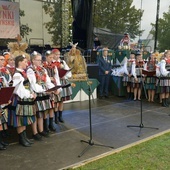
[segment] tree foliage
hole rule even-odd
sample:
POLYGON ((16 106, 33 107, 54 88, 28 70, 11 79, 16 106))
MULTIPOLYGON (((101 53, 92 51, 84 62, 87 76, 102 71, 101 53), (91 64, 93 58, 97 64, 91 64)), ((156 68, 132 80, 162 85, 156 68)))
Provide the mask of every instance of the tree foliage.
MULTIPOLYGON (((22 24, 20 21, 20 33, 21 37, 25 38, 24 37, 28 35, 30 35, 28 34, 33 31, 32 30, 28 25, 29 24, 22 24)), ((20 17, 24 17, 25 16, 25 12, 24 11, 20 9, 19 11, 19 15, 20 17)))
POLYGON ((49 15, 51 19, 51 21, 44 23, 46 28, 47 28, 48 32, 48 33, 52 35, 52 40, 53 44, 62 44, 62 7, 61 9, 62 5, 62 0, 57 0, 55 4, 45 3, 43 7, 45 11, 45 13, 49 15))
MULTIPOLYGON (((168 49, 170 49, 170 37, 169 39, 170 35, 170 5, 169 7, 169 11, 167 13, 163 13, 163 18, 160 18, 158 22, 157 38, 158 42, 158 50, 160 51, 164 51, 168 49)), ((151 25, 154 27, 154 31, 153 29, 150 33, 155 37, 155 30, 156 30, 155 27, 156 25, 152 23, 151 25)))
MULTIPOLYGON (((134 37, 141 35, 142 31, 144 30, 140 30, 140 24, 141 18, 143 14, 143 11, 139 9, 135 9, 135 6, 132 6, 132 4, 133 0, 94 0, 93 19, 93 23, 94 27, 111 29, 110 30, 113 32, 119 34, 123 34, 126 32, 130 33, 131 38, 136 38, 134 37)), ((51 17, 51 21, 45 23, 45 27, 47 28, 48 32, 48 33, 52 35, 52 42, 55 44, 62 44, 62 22, 63 24, 62 17, 62 4, 66 1, 58 0, 53 4, 47 3, 43 6, 45 13, 49 15, 51 17)), ((71 25, 73 20, 69 19, 67 24, 71 25)), ((71 3, 70 2, 69 11, 71 11, 71 3)), ((71 12, 70 13, 70 19, 71 17, 71 12)))
POLYGON ((95 2, 93 18, 94 16, 94 26, 97 27, 110 29, 113 32, 118 34, 122 34, 126 32, 127 32, 130 34, 131 38, 135 38, 138 35, 142 35, 140 34, 144 31, 142 30, 140 30, 140 24, 141 18, 143 14, 143 11, 139 9, 140 10, 135 9, 135 6, 132 6, 132 4, 133 0, 96 0, 95 2))

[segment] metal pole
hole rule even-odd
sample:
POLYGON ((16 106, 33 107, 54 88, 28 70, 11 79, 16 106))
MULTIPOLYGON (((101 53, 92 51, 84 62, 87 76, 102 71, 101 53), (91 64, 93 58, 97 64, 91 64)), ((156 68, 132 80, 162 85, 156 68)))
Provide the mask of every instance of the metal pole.
POLYGON ((154 47, 154 51, 158 50, 157 49, 157 42, 158 32, 158 28, 159 14, 160 4, 160 0, 157 0, 157 11, 156 18, 155 31, 155 38, 154 47))
MULTIPOLYGON (((141 32, 141 25, 142 20, 142 16, 141 14, 140 23, 140 27, 139 25, 140 28, 139 28, 141 32)), ((140 8, 142 14, 142 4, 143 0, 141 0, 141 7, 140 8)), ((140 39, 141 33, 139 33, 139 41, 140 43, 140 39)))

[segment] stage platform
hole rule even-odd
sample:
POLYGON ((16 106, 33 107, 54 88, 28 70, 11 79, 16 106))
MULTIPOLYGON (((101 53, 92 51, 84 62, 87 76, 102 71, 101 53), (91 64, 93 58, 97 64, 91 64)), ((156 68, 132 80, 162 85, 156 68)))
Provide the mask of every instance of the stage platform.
MULTIPOLYGON (((43 141, 39 142, 35 141, 31 148, 27 148, 23 147, 18 144, 18 137, 15 130, 11 129, 9 131, 11 136, 10 136, 5 139, 11 143, 6 151, 0 151, 1 156, 0 163, 1 170, 15 170, 28 169, 35 170, 39 169, 44 170, 49 170, 68 169, 68 168, 88 160, 105 153, 110 152, 133 143, 139 141, 167 130, 170 128, 170 123, 169 108, 161 107, 157 100, 155 103, 148 103, 145 99, 143 102, 143 124, 147 127, 154 127, 159 128, 159 130, 153 129, 142 128, 140 136, 138 138, 139 128, 128 128, 127 125, 140 125, 140 101, 128 101, 123 97, 118 97, 112 96, 108 99, 96 99, 91 101, 92 110, 92 121, 93 141, 100 144, 112 146, 115 148, 113 149, 105 147, 95 146, 90 147, 79 159, 78 155, 85 149, 87 145, 86 143, 81 143, 80 140, 89 140, 89 110, 88 108, 89 104, 88 100, 82 102, 66 103, 63 115, 65 122, 64 124, 56 125, 56 133, 52 133, 49 138, 43 138, 43 141)), ((29 138, 32 134, 30 128, 28 128, 29 138)), ((108 169, 112 167, 102 167, 108 169)))

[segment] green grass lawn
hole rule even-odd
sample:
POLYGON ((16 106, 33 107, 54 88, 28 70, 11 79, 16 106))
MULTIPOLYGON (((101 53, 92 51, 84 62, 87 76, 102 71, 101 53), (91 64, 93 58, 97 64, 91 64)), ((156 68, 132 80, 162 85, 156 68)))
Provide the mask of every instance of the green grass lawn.
POLYGON ((119 152, 111 155, 90 163, 78 168, 75 169, 78 170, 170 170, 170 133, 167 133, 163 135, 137 145, 119 152))

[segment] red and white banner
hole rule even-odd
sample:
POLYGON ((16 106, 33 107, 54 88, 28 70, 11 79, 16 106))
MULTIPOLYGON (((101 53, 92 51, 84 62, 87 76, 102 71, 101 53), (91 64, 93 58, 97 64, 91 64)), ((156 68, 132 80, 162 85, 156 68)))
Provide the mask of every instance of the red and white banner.
POLYGON ((0 38, 8 39, 12 39, 16 37, 17 37, 18 34, 20 34, 19 21, 19 3, 9 2, 4 1, 0 1, 0 38))

